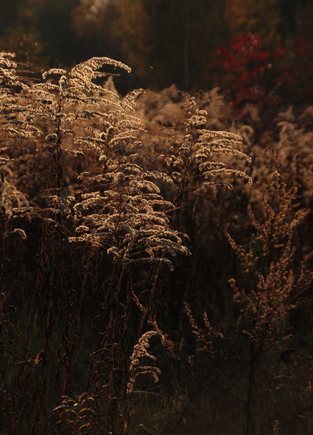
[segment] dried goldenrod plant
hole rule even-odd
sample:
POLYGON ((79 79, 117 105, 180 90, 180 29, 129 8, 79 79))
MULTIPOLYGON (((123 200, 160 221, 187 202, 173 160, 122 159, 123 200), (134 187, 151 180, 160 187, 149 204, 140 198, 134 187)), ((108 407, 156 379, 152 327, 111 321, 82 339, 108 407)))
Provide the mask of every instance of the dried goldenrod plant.
POLYGON ((248 278, 244 280, 245 288, 239 288, 234 279, 229 280, 234 293, 234 301, 239 310, 239 314, 236 326, 237 339, 241 340, 245 337, 247 346, 242 348, 240 359, 244 366, 247 378, 246 420, 245 435, 255 434, 257 417, 255 412, 257 399, 255 388, 258 367, 270 345, 277 339, 279 333, 282 337, 290 311, 295 308, 298 295, 310 286, 313 278, 312 272, 302 269, 294 269, 294 258, 296 247, 293 242, 294 234, 296 228, 306 216, 307 212, 300 213, 295 217, 291 214, 292 206, 297 191, 295 187, 288 188, 279 173, 274 173, 271 185, 264 197, 264 220, 261 224, 256 218, 250 206, 248 211, 255 231, 254 245, 256 249, 251 247, 249 251, 240 246, 226 233, 230 243, 240 261, 243 274, 248 278))
POLYGON ((177 209, 181 208, 184 199, 189 191, 192 191, 194 195, 204 191, 209 187, 219 185, 226 185, 229 189, 233 188, 232 184, 227 180, 230 176, 243 177, 251 184, 253 180, 246 173, 236 169, 228 167, 219 157, 225 155, 231 155, 246 159, 249 163, 252 159, 246 154, 238 150, 242 144, 242 138, 234 133, 222 131, 213 131, 205 128, 207 121, 207 110, 197 110, 196 99, 185 94, 186 102, 187 119, 185 123, 186 127, 186 133, 181 140, 175 140, 173 144, 164 156, 166 162, 169 168, 171 177, 177 186, 177 193, 174 201, 175 207, 175 212, 173 218, 173 222, 175 222, 177 209))
POLYGON ((153 377, 155 383, 159 381, 158 375, 161 373, 159 367, 147 366, 140 366, 140 358, 146 357, 147 358, 155 361, 156 357, 148 353, 147 349, 150 345, 149 342, 150 338, 160 334, 156 331, 148 331, 142 335, 142 336, 134 347, 132 355, 130 361, 130 367, 129 371, 130 377, 128 385, 128 394, 132 393, 134 387, 135 379, 140 375, 144 375, 151 374, 153 377))
MULTIPOLYGON (((238 260, 238 272, 237 279, 230 279, 234 305, 232 314, 237 321, 228 323, 230 319, 223 319, 218 323, 210 323, 208 312, 204 312, 202 321, 195 318, 189 304, 185 302, 185 310, 191 327, 192 337, 183 342, 175 344, 170 338, 165 336, 164 343, 170 356, 177 361, 179 366, 192 374, 192 385, 189 389, 189 393, 193 392, 180 414, 179 418, 172 423, 177 431, 188 412, 192 412, 193 402, 203 393, 212 408, 211 422, 215 425, 215 413, 219 414, 229 406, 235 406, 236 410, 232 418, 239 432, 251 435, 257 433, 265 421, 273 427, 273 417, 277 409, 268 417, 263 409, 265 400, 273 400, 268 396, 264 399, 264 392, 262 383, 272 385, 279 381, 279 376, 271 372, 272 367, 265 369, 269 355, 277 357, 277 349, 292 337, 290 323, 290 316, 299 303, 301 294, 310 291, 313 275, 295 260, 296 249, 295 240, 296 233, 303 222, 308 217, 308 212, 301 211, 295 214, 293 210, 297 191, 295 187, 287 187, 281 175, 274 173, 270 185, 263 195, 263 201, 258 203, 255 211, 252 210, 253 204, 248 207, 251 225, 248 241, 245 246, 238 245, 227 231, 226 236, 238 260), (268 376, 267 382, 263 381, 263 376, 268 376)), ((222 430, 225 426, 216 422, 216 430, 222 430)), ((155 321, 154 329, 160 333, 160 329, 155 321)), ((275 431, 278 432, 278 423, 275 423, 275 431)))
MULTIPOLYGON (((192 255, 186 244, 188 236, 179 230, 177 215, 185 205, 187 194, 200 190, 205 193, 213 184, 232 187, 227 178, 237 176, 252 180, 243 172, 226 166, 218 157, 223 155, 240 157, 249 161, 249 157, 237 148, 242 146, 241 137, 233 133, 212 131, 205 128, 207 112, 197 109, 194 98, 181 94, 186 101, 187 119, 183 134, 177 136, 172 146, 153 150, 148 142, 144 126, 135 112, 136 99, 144 92, 140 88, 121 98, 113 88, 99 83, 119 70, 129 73, 131 69, 122 63, 105 57, 89 59, 67 71, 58 67, 42 73, 42 80, 23 75, 10 53, 0 53, 0 176, 1 293, 0 298, 0 408, 4 416, 0 423, 0 432, 13 434, 82 433, 130 434, 131 395, 138 374, 152 374, 156 381, 160 372, 154 365, 140 367, 140 357, 155 358, 148 353, 149 339, 160 332, 146 330, 155 319, 156 307, 162 295, 162 280, 177 266, 179 257, 192 255), (10 281, 14 273, 7 259, 10 255, 23 258, 23 266, 19 272, 20 286, 10 281), (36 251, 33 261, 29 261, 27 250, 36 251)), ((163 345, 167 339, 161 333, 163 345)))

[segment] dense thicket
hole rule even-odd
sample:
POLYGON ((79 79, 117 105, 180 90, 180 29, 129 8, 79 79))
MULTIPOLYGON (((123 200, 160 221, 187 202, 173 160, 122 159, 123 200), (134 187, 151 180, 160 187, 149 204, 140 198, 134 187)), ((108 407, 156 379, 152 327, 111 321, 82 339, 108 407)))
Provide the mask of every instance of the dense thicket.
POLYGON ((104 85, 101 81, 111 73, 130 72, 129 66, 111 59, 94 57, 67 71, 58 67, 45 72, 39 82, 21 72, 10 53, 1 53, 0 62, 0 201, 0 433, 14 434, 139 434, 143 427, 152 433, 207 433, 209 429, 217 434, 229 433, 235 424, 237 434, 250 435, 281 430, 288 435, 312 431, 312 282, 313 278, 312 213, 312 106, 302 110, 275 109, 269 130, 266 109, 247 103, 237 109, 245 112, 239 119, 237 110, 217 88, 191 96, 172 86, 158 94, 138 89, 122 97, 115 90, 111 77, 104 85))

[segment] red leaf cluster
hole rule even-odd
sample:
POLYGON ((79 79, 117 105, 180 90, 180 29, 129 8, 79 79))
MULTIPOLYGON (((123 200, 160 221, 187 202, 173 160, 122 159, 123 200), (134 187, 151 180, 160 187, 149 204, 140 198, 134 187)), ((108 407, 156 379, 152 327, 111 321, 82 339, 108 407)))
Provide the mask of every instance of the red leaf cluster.
POLYGON ((224 47, 220 47, 215 50, 213 54, 218 57, 218 63, 222 66, 224 71, 230 76, 232 81, 231 86, 235 96, 231 98, 230 103, 235 107, 241 107, 245 103, 252 103, 256 104, 261 108, 265 105, 269 107, 277 107, 280 98, 273 98, 273 90, 282 85, 289 86, 293 84, 301 75, 305 73, 305 68, 301 62, 308 54, 308 50, 304 39, 300 37, 295 38, 293 42, 293 50, 294 64, 286 66, 282 73, 276 66, 278 59, 282 58, 286 53, 285 47, 281 46, 272 52, 263 50, 261 40, 258 34, 241 34, 231 39, 230 44, 230 50, 224 47))

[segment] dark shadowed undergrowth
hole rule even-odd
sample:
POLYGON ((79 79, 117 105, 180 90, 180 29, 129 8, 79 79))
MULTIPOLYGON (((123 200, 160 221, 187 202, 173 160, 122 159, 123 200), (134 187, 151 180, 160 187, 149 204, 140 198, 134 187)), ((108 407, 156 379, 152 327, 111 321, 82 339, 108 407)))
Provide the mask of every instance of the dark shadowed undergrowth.
MULTIPOLYGON (((111 76, 130 73, 129 66, 108 58, 93 58, 67 71, 56 68, 45 72, 37 81, 8 53, 0 53, 0 181, 1 185, 0 244, 0 434, 36 434, 243 434, 248 435, 309 433, 313 430, 312 363, 312 211, 312 108, 296 116, 291 110, 278 112, 273 130, 254 130, 252 121, 242 125, 217 89, 191 96, 172 87, 157 95, 139 88, 122 97, 115 91, 111 76)), ((251 110, 251 118, 259 115, 251 110)))

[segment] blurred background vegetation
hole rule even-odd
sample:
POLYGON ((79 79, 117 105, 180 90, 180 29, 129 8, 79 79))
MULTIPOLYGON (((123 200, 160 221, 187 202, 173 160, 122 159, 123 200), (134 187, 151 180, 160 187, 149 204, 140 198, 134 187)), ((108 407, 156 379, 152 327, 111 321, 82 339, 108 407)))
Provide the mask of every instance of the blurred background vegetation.
MULTIPOLYGON (((270 64, 270 77, 275 78, 277 83, 282 74, 291 74, 294 86, 288 86, 291 92, 281 91, 292 103, 299 102, 304 103, 313 101, 313 96, 310 84, 312 79, 313 53, 312 27, 313 23, 313 4, 307 0, 292 1, 288 0, 213 0, 209 2, 202 0, 156 0, 152 2, 147 0, 56 0, 52 2, 48 0, 0 0, 0 49, 16 53, 20 61, 28 62, 30 67, 37 71, 54 66, 70 67, 94 56, 107 56, 124 62, 132 67, 133 73, 127 83, 122 84, 121 92, 126 92, 136 87, 150 88, 157 91, 175 83, 179 89, 190 91, 202 89, 211 89, 217 85, 225 89, 233 86, 235 78, 233 73, 219 62, 215 52, 223 46, 231 53, 232 47, 230 41, 239 35, 258 35, 261 42, 260 53, 274 53, 280 50, 285 54, 276 62, 270 64), (302 53, 299 60, 299 50, 296 41, 302 42, 302 53), (294 72, 301 67, 301 77, 294 72)), ((270 87, 276 87, 270 80, 270 87)))

